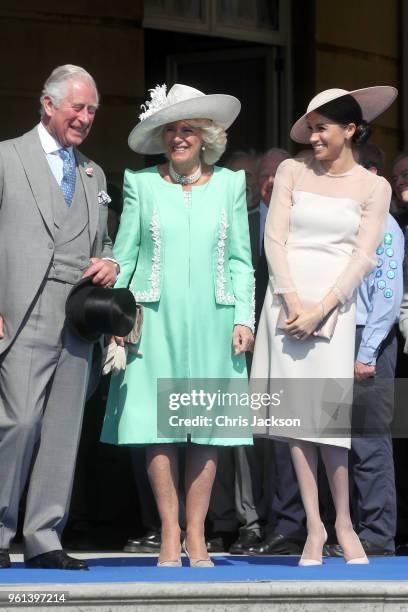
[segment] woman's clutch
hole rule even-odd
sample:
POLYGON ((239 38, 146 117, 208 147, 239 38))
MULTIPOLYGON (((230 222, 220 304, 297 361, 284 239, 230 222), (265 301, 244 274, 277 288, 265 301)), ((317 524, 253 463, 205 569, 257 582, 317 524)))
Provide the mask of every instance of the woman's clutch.
MULTIPOLYGON (((330 340, 334 333, 338 317, 338 309, 337 307, 325 316, 313 333, 313 336, 330 340)), ((282 304, 279 311, 276 328, 285 331, 287 326, 286 321, 288 315, 284 304, 282 304)), ((310 303, 302 299, 302 305, 306 308, 311 308, 317 304, 315 303, 310 303)))

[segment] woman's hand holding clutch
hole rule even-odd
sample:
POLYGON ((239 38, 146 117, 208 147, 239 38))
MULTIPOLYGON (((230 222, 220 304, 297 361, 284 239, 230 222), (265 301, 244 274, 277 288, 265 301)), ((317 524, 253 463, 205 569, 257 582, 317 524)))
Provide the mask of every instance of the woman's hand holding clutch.
POLYGON ((311 336, 328 340, 332 338, 337 323, 339 302, 337 297, 331 290, 320 303, 312 303, 303 300, 301 301, 296 293, 284 294, 284 300, 279 312, 276 327, 300 341, 304 341, 311 336))
POLYGON ((285 331, 290 335, 300 341, 304 341, 315 332, 321 322, 324 315, 322 311, 322 305, 320 304, 310 308, 303 308, 300 312, 294 316, 290 312, 287 319, 285 331))

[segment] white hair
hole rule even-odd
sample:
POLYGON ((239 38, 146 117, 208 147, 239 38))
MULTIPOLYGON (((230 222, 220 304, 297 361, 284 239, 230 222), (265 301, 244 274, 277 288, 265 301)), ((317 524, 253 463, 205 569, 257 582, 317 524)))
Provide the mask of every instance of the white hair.
POLYGON ((44 116, 44 98, 49 97, 55 107, 58 107, 67 94, 69 80, 82 80, 87 81, 95 88, 97 103, 99 103, 99 96, 94 78, 85 70, 81 67, 69 64, 56 67, 46 81, 40 98, 41 106, 41 115, 44 116))
MULTIPOLYGON (((196 118, 198 119, 190 119, 182 120, 193 128, 197 128, 201 130, 204 147, 201 152, 200 156, 205 163, 209 165, 215 164, 225 151, 227 143, 227 135, 223 125, 215 121, 208 119, 196 118)), ((160 130, 160 137, 162 137, 165 127, 164 125, 160 130)))

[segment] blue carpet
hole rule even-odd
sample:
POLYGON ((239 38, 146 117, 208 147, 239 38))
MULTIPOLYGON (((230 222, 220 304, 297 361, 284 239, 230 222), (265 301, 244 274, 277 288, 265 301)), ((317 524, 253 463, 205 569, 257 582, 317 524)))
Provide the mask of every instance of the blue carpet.
POLYGON ((214 558, 216 568, 198 569, 190 569, 183 558, 183 568, 157 568, 155 557, 136 557, 96 558, 89 561, 90 571, 33 570, 25 569, 23 563, 13 563, 12 568, 0 570, 0 585, 9 584, 74 583, 161 582, 239 582, 319 580, 328 581, 360 580, 369 581, 399 581, 408 579, 408 557, 371 558, 370 565, 349 566, 340 558, 325 559, 323 566, 301 568, 297 566, 298 557, 270 557, 218 556, 214 558))

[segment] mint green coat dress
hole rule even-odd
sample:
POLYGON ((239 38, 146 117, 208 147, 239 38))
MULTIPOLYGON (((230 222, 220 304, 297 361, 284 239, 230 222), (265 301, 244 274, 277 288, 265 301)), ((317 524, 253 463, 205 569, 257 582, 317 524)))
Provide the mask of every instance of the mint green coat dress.
POLYGON ((234 356, 232 337, 234 324, 242 324, 254 329, 254 284, 247 216, 244 173, 217 167, 207 184, 192 187, 190 207, 186 205, 181 185, 168 183, 160 175, 156 166, 140 171, 126 170, 124 180, 124 208, 113 253, 121 268, 116 287, 129 287, 144 310, 144 321, 139 348, 141 356, 128 354, 126 371, 112 378, 101 440, 105 442, 122 445, 193 441, 198 443, 224 445, 251 444, 252 439, 249 427, 242 437, 215 437, 194 428, 177 436, 172 432, 169 438, 157 437, 157 379, 247 379, 245 355, 234 356))

